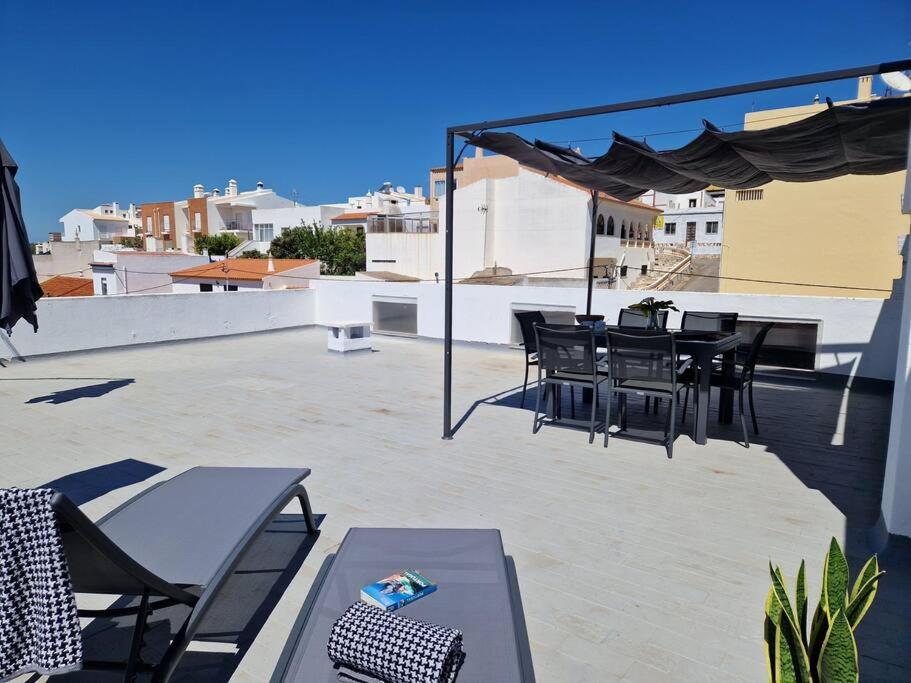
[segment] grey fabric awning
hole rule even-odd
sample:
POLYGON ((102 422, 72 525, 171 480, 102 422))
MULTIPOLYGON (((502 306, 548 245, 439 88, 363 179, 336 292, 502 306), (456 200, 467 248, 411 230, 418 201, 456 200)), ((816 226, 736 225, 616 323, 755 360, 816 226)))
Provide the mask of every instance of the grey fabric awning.
POLYGON ((634 199, 650 189, 673 194, 697 191, 712 185, 729 189, 749 189, 777 180, 792 182, 812 182, 850 174, 873 175, 900 171, 906 169, 911 109, 911 97, 895 97, 875 100, 866 103, 832 106, 802 120, 766 129, 726 133, 704 120, 705 130, 691 142, 675 150, 657 151, 645 143, 614 133, 612 146, 604 155, 591 160, 572 149, 540 141, 530 142, 512 133, 481 132, 463 135, 470 144, 514 159, 524 165, 546 173, 558 175, 590 189, 603 192, 623 200, 634 199))

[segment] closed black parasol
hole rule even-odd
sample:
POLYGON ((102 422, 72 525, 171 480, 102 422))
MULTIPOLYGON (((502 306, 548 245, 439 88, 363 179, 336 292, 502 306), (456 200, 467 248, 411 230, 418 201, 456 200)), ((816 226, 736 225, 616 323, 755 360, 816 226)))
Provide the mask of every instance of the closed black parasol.
POLYGON ((0 162, 2 169, 0 180, 0 326, 9 334, 20 319, 27 320, 37 332, 36 302, 43 293, 38 281, 31 254, 30 246, 21 210, 20 193, 15 177, 18 166, 0 139, 0 162))

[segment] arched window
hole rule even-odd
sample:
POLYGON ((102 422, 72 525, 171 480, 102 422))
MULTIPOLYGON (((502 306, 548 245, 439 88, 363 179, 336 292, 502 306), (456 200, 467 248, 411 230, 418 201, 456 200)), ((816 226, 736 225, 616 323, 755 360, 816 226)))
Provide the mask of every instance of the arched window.
POLYGON ((603 215, 598 215, 597 219, 596 228, 596 235, 605 235, 605 224, 603 215))
POLYGON ((622 239, 626 239, 626 226, 625 221, 624 219, 621 223, 621 229, 620 238, 622 239))
POLYGON ((607 226, 606 234, 609 236, 613 236, 615 233, 615 227, 614 220, 611 215, 608 219, 607 226))

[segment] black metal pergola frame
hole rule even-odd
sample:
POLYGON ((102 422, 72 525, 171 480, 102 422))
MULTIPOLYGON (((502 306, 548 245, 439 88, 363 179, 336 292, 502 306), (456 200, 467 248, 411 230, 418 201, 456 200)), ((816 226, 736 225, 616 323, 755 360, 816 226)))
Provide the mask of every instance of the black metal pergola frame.
MULTIPOLYGON (((443 439, 451 439, 453 434, 451 414, 452 368, 453 251, 453 214, 455 155, 455 136, 494 129, 571 119, 720 98, 736 95, 853 78, 911 69, 911 59, 907 59, 868 65, 734 85, 659 97, 611 104, 451 126, 446 131, 445 287, 444 338, 444 392, 443 439)), ((599 193, 592 190, 592 219, 587 277, 587 297, 586 314, 591 314, 595 244, 595 225, 599 193)))

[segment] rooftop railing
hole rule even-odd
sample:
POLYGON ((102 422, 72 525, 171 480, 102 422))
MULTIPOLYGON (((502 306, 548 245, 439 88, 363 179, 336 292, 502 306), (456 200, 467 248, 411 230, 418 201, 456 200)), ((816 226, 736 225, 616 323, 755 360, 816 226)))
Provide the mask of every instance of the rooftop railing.
POLYGON ((367 222, 367 233, 439 233, 439 220, 437 212, 427 212, 425 213, 369 216, 367 222))

